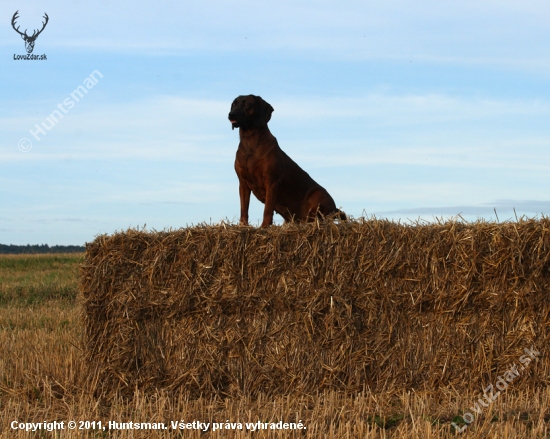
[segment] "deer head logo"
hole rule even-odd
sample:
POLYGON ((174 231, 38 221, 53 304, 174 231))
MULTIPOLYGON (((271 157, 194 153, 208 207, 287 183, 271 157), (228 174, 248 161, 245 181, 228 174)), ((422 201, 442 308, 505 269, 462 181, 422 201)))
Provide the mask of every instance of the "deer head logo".
POLYGON ((17 15, 19 11, 16 11, 12 18, 11 24, 15 31, 20 34, 22 38, 25 42, 25 47, 28 54, 32 53, 34 48, 35 41, 38 36, 43 31, 47 24, 49 19, 47 14, 45 13, 44 17, 42 17, 46 20, 42 23, 42 29, 38 30, 34 30, 31 36, 27 35, 27 29, 23 33, 19 31, 19 25, 16 29, 16 20, 20 17, 17 15))

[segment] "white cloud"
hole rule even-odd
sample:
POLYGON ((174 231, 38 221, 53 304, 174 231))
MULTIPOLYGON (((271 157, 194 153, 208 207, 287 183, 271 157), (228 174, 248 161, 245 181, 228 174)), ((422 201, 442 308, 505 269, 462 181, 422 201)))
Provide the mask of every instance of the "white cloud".
MULTIPOLYGON (((544 119, 550 116, 550 106, 546 101, 524 99, 508 100, 464 98, 433 94, 419 95, 404 95, 371 94, 354 98, 313 98, 293 99, 282 97, 271 103, 275 108, 271 124, 272 130, 285 150, 292 151, 292 156, 316 166, 352 166, 385 163, 460 167, 501 168, 528 170, 546 170, 550 161, 550 133, 535 133, 527 135, 521 128, 518 134, 499 132, 502 118, 544 119), (350 123, 354 125, 354 132, 343 137, 342 133, 350 123)), ((226 117, 230 102, 162 96, 123 103, 79 103, 80 107, 73 109, 38 142, 28 133, 37 123, 41 123, 56 106, 58 102, 45 102, 32 112, 43 116, 29 118, 25 116, 0 118, 0 130, 4 139, 13 138, 13 144, 4 143, 0 148, 0 161, 26 161, 70 159, 75 160, 131 158, 135 159, 184 160, 188 162, 217 163, 231 161, 238 143, 238 131, 231 131, 226 117), (17 151, 17 140, 23 136, 33 140, 33 149, 27 154, 17 151)))
POLYGON ((473 97, 467 98, 432 93, 426 94, 416 94, 394 95, 383 93, 374 93, 363 96, 351 98, 330 98, 284 99, 275 104, 276 110, 273 117, 284 119, 305 120, 309 119, 330 118, 364 117, 367 124, 399 125, 450 121, 473 120, 485 119, 504 115, 550 115, 550 104, 544 100, 536 99, 514 99, 516 100, 479 98, 473 97))
MULTIPOLYGON (((282 0, 276 3, 247 0, 187 2, 182 3, 171 0, 147 1, 138 5, 124 0, 116 2, 104 0, 100 7, 83 8, 80 2, 47 5, 31 1, 24 7, 14 0, 9 0, 0 6, 0 12, 5 18, 20 8, 22 25, 32 27, 46 8, 50 17, 47 32, 41 35, 41 40, 59 48, 81 48, 109 51, 147 53, 179 53, 190 50, 215 52, 280 50, 288 53, 297 50, 303 55, 312 56, 373 59, 402 58, 443 62, 480 62, 488 59, 513 61, 528 68, 530 63, 539 62, 548 69, 550 62, 547 28, 550 7, 547 1, 435 1, 422 0, 415 2, 400 0, 380 2, 349 1, 345 3, 329 1, 300 1, 282 0)), ((0 40, 5 45, 22 45, 10 27, 6 26, 0 29, 0 40)))
POLYGON ((454 216, 459 214, 464 215, 493 216, 496 209, 497 215, 509 214, 515 211, 518 217, 525 215, 529 217, 540 214, 550 215, 550 201, 546 200, 497 200, 490 202, 481 203, 476 205, 455 205, 453 206, 437 205, 429 207, 418 207, 376 212, 380 215, 395 215, 399 214, 418 215, 449 215, 454 216))

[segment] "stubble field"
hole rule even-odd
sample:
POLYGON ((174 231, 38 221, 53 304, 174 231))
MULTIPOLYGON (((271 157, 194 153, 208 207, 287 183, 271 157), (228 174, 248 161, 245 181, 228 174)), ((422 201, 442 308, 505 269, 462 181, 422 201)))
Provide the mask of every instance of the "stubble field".
POLYGON ((366 393, 348 395, 334 392, 271 398, 208 398, 191 399, 184 393, 141 394, 138 388, 131 399, 96 397, 87 388, 83 355, 81 313, 78 289, 79 264, 83 261, 83 255, 34 255, 0 256, 0 438, 59 437, 130 437, 134 438, 203 437, 267 438, 284 437, 329 438, 448 438, 461 436, 471 438, 549 438, 550 412, 550 392, 549 388, 514 391, 513 384, 487 407, 477 406, 483 410, 470 425, 464 424, 462 415, 471 411, 482 395, 481 389, 461 393, 449 388, 432 392, 366 393), (50 432, 41 429, 31 432, 13 428, 25 423, 41 423, 55 421, 64 422, 64 429, 50 432), (148 423, 167 426, 164 430, 107 429, 110 421, 120 423, 148 423), (294 430, 272 430, 267 426, 280 422, 301 423, 306 428, 294 430), (179 428, 182 419, 186 424, 195 421, 209 424, 208 431, 179 428), (247 430, 246 423, 258 424, 258 420, 269 428, 253 431, 247 430), (89 428, 79 429, 80 421, 96 422, 95 429, 89 428), (67 423, 75 420, 77 428, 69 431, 67 423), (234 424, 232 429, 225 429, 226 422, 234 424), (178 428, 173 429, 171 422, 178 422, 178 428), (463 433, 456 431, 453 422, 463 433), (97 428, 99 420, 103 428, 97 428), (214 423, 219 425, 213 432, 214 423))

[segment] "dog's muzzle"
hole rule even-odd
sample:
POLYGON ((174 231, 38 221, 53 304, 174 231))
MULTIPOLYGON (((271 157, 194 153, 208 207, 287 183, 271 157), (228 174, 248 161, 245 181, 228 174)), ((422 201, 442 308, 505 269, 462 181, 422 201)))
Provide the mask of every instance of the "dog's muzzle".
POLYGON ((232 125, 232 130, 239 127, 238 125, 238 121, 237 121, 235 116, 233 113, 229 113, 228 118, 230 122, 232 125))

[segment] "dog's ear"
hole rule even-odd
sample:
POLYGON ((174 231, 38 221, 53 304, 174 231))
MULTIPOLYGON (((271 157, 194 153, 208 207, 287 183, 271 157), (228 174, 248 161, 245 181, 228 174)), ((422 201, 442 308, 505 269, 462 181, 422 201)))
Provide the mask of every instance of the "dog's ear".
POLYGON ((255 100, 256 102, 254 114, 254 122, 256 126, 261 127, 265 127, 269 121, 271 117, 271 115, 274 110, 272 106, 260 97, 256 95, 255 100))

